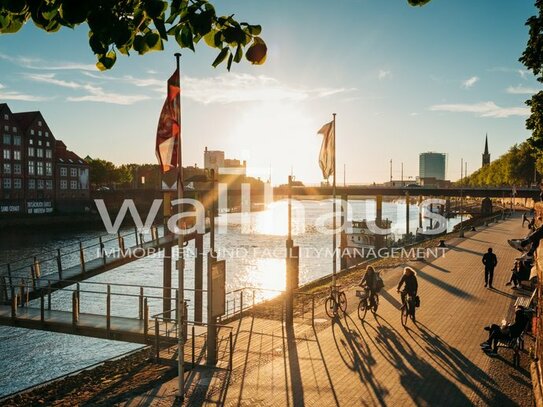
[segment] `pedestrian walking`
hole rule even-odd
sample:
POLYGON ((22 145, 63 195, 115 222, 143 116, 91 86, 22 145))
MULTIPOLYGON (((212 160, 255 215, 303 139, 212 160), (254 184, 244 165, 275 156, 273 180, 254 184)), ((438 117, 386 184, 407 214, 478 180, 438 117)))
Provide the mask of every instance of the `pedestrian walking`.
POLYGON ((492 248, 488 248, 487 253, 483 255, 482 262, 485 267, 485 287, 493 288, 492 284, 494 271, 498 261, 496 256, 493 252, 492 248))

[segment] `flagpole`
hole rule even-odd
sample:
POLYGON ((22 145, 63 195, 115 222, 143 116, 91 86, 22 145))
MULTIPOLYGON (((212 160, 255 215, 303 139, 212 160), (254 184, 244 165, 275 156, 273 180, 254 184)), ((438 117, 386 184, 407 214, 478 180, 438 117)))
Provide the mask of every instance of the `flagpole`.
MULTIPOLYGON (((184 231, 179 230, 178 239, 179 256, 178 263, 178 281, 179 301, 177 305, 178 327, 178 375, 179 397, 182 402, 184 399, 184 349, 185 342, 184 323, 185 319, 184 281, 184 231)), ((179 123, 179 136, 177 146, 178 169, 177 176, 177 187, 178 213, 182 213, 183 209, 181 204, 183 197, 183 191, 182 187, 183 177, 181 139, 181 124, 179 123)), ((180 85, 180 61, 181 53, 175 53, 177 70, 179 77, 179 87, 180 85)), ((178 110, 179 121, 181 117, 181 103, 179 103, 178 110)))
POLYGON ((336 246, 337 244, 336 239, 337 239, 336 232, 336 113, 333 113, 333 162, 334 160, 333 167, 333 267, 332 284, 335 288, 336 282, 336 268, 337 264, 336 253, 336 246))

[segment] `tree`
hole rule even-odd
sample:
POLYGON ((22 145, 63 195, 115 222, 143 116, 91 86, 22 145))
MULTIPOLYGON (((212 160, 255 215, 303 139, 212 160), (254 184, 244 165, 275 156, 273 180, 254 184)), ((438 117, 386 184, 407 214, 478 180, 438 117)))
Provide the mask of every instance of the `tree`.
POLYGON ((233 62, 239 63, 244 55, 252 64, 263 64, 266 58, 267 48, 265 42, 260 38, 261 26, 236 21, 232 16, 217 16, 214 6, 206 0, 173 0, 169 1, 153 0, 2 0, 0 4, 0 34, 15 33, 26 23, 31 20, 36 26, 48 32, 55 32, 64 27, 73 28, 85 22, 89 28, 89 44, 98 61, 96 65, 99 70, 111 69, 115 63, 118 53, 128 55, 133 51, 141 55, 151 51, 163 51, 163 42, 173 36, 180 47, 195 50, 195 45, 203 39, 208 46, 218 49, 218 54, 212 64, 215 68, 225 60, 229 71, 233 62))

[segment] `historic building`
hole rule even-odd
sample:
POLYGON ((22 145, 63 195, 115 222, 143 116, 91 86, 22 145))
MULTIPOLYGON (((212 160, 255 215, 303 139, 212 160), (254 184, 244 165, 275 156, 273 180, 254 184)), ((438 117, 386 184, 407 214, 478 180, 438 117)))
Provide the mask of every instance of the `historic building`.
POLYGON ((0 104, 0 125, 1 130, 0 147, 2 151, 0 165, 0 213, 21 213, 36 214, 69 211, 82 211, 89 206, 89 168, 85 161, 66 149, 64 143, 56 139, 40 111, 31 112, 13 113, 7 104, 0 104))

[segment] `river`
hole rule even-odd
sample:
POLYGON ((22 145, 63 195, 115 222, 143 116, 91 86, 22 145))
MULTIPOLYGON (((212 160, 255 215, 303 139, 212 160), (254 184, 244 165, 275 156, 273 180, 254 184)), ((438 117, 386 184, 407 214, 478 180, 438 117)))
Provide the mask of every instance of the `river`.
MULTIPOLYGON (((140 347, 140 345, 84 337, 7 327, 0 327, 0 353, 2 362, 0 372, 0 396, 5 395, 83 368, 101 361, 140 347)), ((287 206, 285 202, 272 203, 266 210, 245 215, 239 214, 221 214, 216 225, 227 233, 218 232, 216 236, 216 249, 221 257, 227 260, 226 291, 249 286, 272 290, 284 290, 285 274, 284 248, 287 229, 287 206)), ((331 257, 323 254, 323 248, 331 248, 333 236, 320 233, 317 220, 331 211, 331 202, 305 201, 301 207, 295 204, 293 236, 295 244, 301 247, 300 272, 300 285, 331 273, 332 269, 331 257)), ((58 248, 71 247, 79 242, 104 234, 104 229, 79 232, 47 232, 0 235, 0 264, 54 251, 58 248)), ((162 259, 158 256, 146 257, 93 278, 88 281, 151 286, 162 286, 162 259)), ((405 232, 406 203, 398 202, 383 202, 383 217, 392 220, 392 231, 397 237, 405 232)), ((375 200, 351 201, 347 219, 352 220, 375 219, 375 200)), ((118 297, 112 305, 114 315, 134 317, 137 312, 137 299, 129 297, 118 297)), ((82 312, 104 312, 105 302, 101 295, 88 295, 81 298, 82 312)), ((193 243, 189 243, 187 253, 185 286, 191 289, 194 285, 193 243)), ((71 303, 69 292, 57 292, 52 295, 53 309, 70 309, 71 303)), ((410 205, 410 231, 416 231, 418 224, 418 206, 410 205)), ((158 299, 150 302, 151 314, 159 312, 161 304, 158 299)), ((449 231, 459 220, 449 219, 446 226, 449 231)), ((259 298, 273 296, 273 291, 261 291, 259 298)), ((102 285, 93 285, 93 290, 101 291, 106 288, 102 285)), ((206 253, 209 247, 207 237, 203 242, 206 253)), ((172 280, 176 287, 177 275, 174 270, 172 280)), ((159 294, 158 290, 147 292, 159 294)), ((134 286, 133 294, 139 290, 134 286)))

